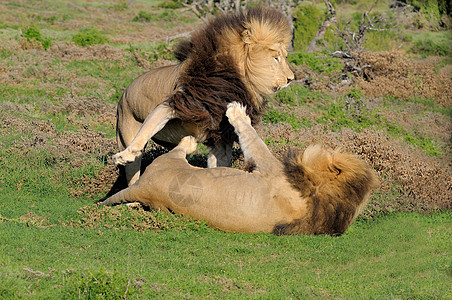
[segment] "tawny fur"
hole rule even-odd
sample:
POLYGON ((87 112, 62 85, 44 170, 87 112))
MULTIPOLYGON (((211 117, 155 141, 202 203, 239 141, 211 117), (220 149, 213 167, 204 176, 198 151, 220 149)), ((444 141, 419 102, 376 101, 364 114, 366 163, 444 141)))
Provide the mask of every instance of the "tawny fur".
POLYGON ((237 134, 246 162, 253 166, 251 172, 230 168, 220 168, 204 169, 191 166, 186 159, 186 154, 196 149, 196 140, 192 137, 185 137, 177 147, 168 153, 157 158, 146 170, 138 182, 132 186, 107 199, 104 203, 110 205, 125 202, 138 201, 149 207, 166 210, 204 220, 213 227, 232 232, 266 232, 278 234, 324 234, 335 235, 342 234, 354 220, 367 200, 370 192, 377 184, 376 176, 366 163, 353 155, 338 151, 328 150, 316 145, 308 147, 304 152, 291 151, 282 163, 274 157, 252 127, 250 118, 246 115, 245 108, 238 103, 230 104, 226 114, 237 134))

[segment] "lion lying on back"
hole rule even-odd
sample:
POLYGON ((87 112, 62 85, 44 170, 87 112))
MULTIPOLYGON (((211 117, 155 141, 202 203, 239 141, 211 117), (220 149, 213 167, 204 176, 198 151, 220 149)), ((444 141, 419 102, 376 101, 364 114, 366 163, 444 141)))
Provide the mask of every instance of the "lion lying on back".
POLYGON ((365 162, 352 155, 323 149, 319 146, 310 146, 302 153, 290 152, 282 163, 273 156, 253 128, 243 106, 237 103, 228 104, 226 115, 239 138, 239 142, 246 161, 252 168, 251 172, 225 167, 206 169, 195 167, 188 164, 185 156, 196 149, 196 140, 192 137, 184 137, 176 148, 156 159, 146 170, 138 182, 104 201, 106 205, 138 201, 152 208, 166 210, 204 220, 211 226, 230 232, 266 232, 278 234, 325 234, 336 235, 344 233, 366 203, 369 193, 378 184, 375 175, 365 162))
POLYGON ((152 139, 163 146, 176 146, 182 137, 190 135, 209 146, 208 167, 230 166, 232 154, 232 144, 237 138, 224 116, 228 102, 236 101, 245 104, 247 108, 247 112, 254 123, 259 117, 263 107, 265 97, 286 86, 294 77, 286 61, 286 48, 292 37, 288 22, 280 12, 267 8, 252 8, 246 11, 219 16, 194 33, 189 41, 180 42, 174 54, 179 60, 178 64, 156 69, 144 74, 132 82, 121 97, 117 111, 117 141, 121 152, 113 156, 114 163, 124 165, 128 184, 132 185, 139 178, 140 172, 141 154, 148 140, 152 139))

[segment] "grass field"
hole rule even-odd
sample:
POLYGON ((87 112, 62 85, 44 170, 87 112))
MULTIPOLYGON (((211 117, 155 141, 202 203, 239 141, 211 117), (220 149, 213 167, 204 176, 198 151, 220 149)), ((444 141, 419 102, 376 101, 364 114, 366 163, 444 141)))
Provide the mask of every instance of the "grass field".
MULTIPOLYGON (((169 228, 155 232, 148 230, 141 232, 128 228, 127 221, 115 220, 125 227, 121 229, 98 225, 88 229, 58 224, 40 223, 36 216, 4 220, 0 228, 1 246, 1 263, 0 292, 3 298, 15 299, 24 297, 45 298, 91 298, 95 294, 101 297, 113 299, 124 297, 147 299, 154 296, 164 297, 215 298, 219 297, 232 298, 239 296, 254 298, 399 298, 447 298, 450 293, 450 259, 451 215, 446 213, 426 217, 411 213, 387 216, 371 222, 356 222, 342 237, 316 236, 297 236, 277 237, 267 234, 229 234, 210 229, 205 225, 179 220, 169 228)), ((127 219, 130 213, 123 207, 117 217, 127 219)))
MULTIPOLYGON (((377 171, 381 184, 355 223, 341 236, 275 236, 267 234, 229 234, 210 228, 202 222, 167 214, 122 206, 110 208, 95 205, 115 186, 119 172, 109 159, 117 150, 115 139, 115 108, 120 96, 130 82, 148 69, 174 62, 171 52, 176 42, 167 42, 167 38, 193 30, 201 24, 188 10, 174 11, 157 7, 157 1, 134 1, 129 7, 125 1, 0 1, 0 299, 78 299, 221 298, 336 298, 341 299, 374 298, 452 299, 451 279, 452 235, 451 113, 452 101, 450 52, 444 47, 451 39, 450 33, 402 29, 380 45, 402 41, 404 51, 372 52, 361 58, 372 66, 371 80, 358 77, 344 84, 342 60, 293 52, 289 57, 297 76, 304 84, 293 85, 270 99, 257 131, 278 158, 291 146, 305 147, 314 141, 332 147, 340 146, 362 157, 377 171), (88 40, 99 44, 84 45, 88 40)), ((338 6, 338 15, 365 10, 371 0, 355 5, 338 6)), ((151 144, 144 155, 148 163, 166 150, 151 144)), ((205 164, 205 148, 201 146, 191 161, 200 165, 205 164)), ((243 166, 243 158, 237 149, 233 167, 243 166)), ((382 1, 378 7, 384 9, 389 2, 382 1)))

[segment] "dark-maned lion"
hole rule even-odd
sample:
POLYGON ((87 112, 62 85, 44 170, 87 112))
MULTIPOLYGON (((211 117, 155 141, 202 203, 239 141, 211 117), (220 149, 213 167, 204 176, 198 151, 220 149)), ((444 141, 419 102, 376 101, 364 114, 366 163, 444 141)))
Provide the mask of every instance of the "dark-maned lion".
POLYGON ((286 61, 286 48, 292 37, 289 26, 284 16, 276 10, 268 8, 253 8, 246 11, 219 16, 192 35, 191 40, 179 43, 174 55, 180 62, 176 65, 166 66, 146 73, 133 81, 123 94, 119 102, 117 112, 117 140, 121 152, 113 156, 114 163, 125 165, 128 184, 133 184, 139 177, 142 150, 150 138, 165 146, 176 146, 182 137, 190 135, 209 146, 208 167, 230 166, 233 142, 237 138, 224 116, 227 104, 233 101, 246 105, 248 114, 254 124, 262 110, 265 97, 288 84, 294 77, 286 61))
POLYGON ((277 234, 326 234, 335 235, 342 234, 353 221, 367 200, 369 193, 378 183, 374 173, 365 162, 352 155, 324 149, 319 146, 310 146, 302 153, 290 152, 283 163, 274 157, 252 127, 250 118, 246 115, 245 108, 237 103, 231 103, 226 113, 229 121, 234 127, 247 163, 252 165, 252 172, 223 167, 204 169, 189 165, 185 156, 196 149, 196 142, 194 137, 184 137, 176 148, 156 159, 145 171, 137 183, 107 199, 103 203, 109 205, 126 202, 138 201, 151 208, 167 210, 207 221, 210 225, 225 231, 236 232, 271 232, 277 234))

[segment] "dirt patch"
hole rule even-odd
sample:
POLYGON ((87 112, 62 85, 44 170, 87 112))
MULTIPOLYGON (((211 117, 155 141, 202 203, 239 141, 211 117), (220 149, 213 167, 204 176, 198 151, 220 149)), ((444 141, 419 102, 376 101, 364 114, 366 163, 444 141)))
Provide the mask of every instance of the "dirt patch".
POLYGON ((43 228, 47 228, 52 226, 56 226, 56 224, 50 224, 49 220, 45 217, 44 216, 40 216, 33 212, 28 212, 27 214, 19 217, 19 222, 21 223, 25 223, 27 226, 32 227, 43 228))
POLYGON ((125 51, 114 47, 109 45, 93 45, 85 47, 80 47, 69 41, 70 42, 59 42, 49 48, 46 54, 51 56, 55 58, 59 58, 63 60, 72 61, 97 60, 118 61, 122 61, 126 53, 125 51))

